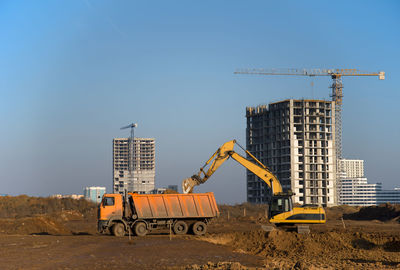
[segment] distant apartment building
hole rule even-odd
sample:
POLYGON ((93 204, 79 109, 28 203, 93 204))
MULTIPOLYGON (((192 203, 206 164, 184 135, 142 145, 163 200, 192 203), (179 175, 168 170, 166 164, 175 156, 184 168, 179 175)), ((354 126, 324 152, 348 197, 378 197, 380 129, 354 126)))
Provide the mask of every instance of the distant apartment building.
POLYGON ((392 190, 378 190, 377 193, 377 205, 385 203, 398 204, 400 204, 400 188, 395 188, 392 190))
POLYGON ((340 178, 339 200, 339 204, 343 204, 353 206, 364 206, 377 205, 377 191, 382 189, 382 183, 371 184, 367 182, 367 178, 361 177, 357 178, 340 178))
MULTIPOLYGON (((305 204, 319 204, 325 206, 332 206, 337 204, 336 185, 336 178, 335 123, 335 105, 333 101, 313 100, 295 100, 291 99, 265 105, 246 108, 247 127, 246 132, 246 145, 247 149, 274 172, 280 181, 284 191, 291 189, 294 193, 294 203, 305 204)), ((267 203, 270 195, 270 190, 266 184, 252 173, 247 170, 247 201, 253 203, 267 203)))
POLYGON ((376 204, 376 189, 382 189, 381 183, 373 184, 369 184, 367 180, 364 176, 364 160, 354 159, 340 159, 338 163, 340 168, 340 171, 337 185, 338 195, 338 204, 359 205, 371 205, 376 204))
POLYGON ((129 138, 115 138, 113 141, 113 192, 122 194, 126 191, 130 192, 145 193, 149 193, 154 190, 155 182, 155 138, 134 138, 132 146, 129 138))
POLYGON ((365 206, 378 205, 384 203, 400 204, 400 189, 388 190, 384 190, 382 187, 382 183, 368 183, 367 179, 364 175, 364 160, 359 160, 341 159, 339 162, 342 170, 338 184, 338 203, 353 206, 365 206))
POLYGON ((102 199, 102 197, 106 192, 106 188, 104 187, 86 187, 84 190, 84 198, 88 200, 92 201, 96 203, 100 203, 102 199))
POLYGON ((69 198, 78 200, 84 198, 84 195, 78 194, 73 194, 65 195, 59 194, 55 194, 50 196, 52 198, 58 198, 60 199, 65 198, 69 198))
POLYGON ((400 189, 396 188, 392 190, 384 190, 382 187, 382 183, 376 183, 374 184, 368 183, 367 178, 351 178, 349 179, 342 179, 340 194, 340 204, 343 204, 353 206, 365 206, 378 205, 386 203, 396 204, 400 204, 400 189))
POLYGON ((341 159, 339 160, 341 171, 344 172, 345 172, 346 177, 352 178, 363 177, 364 177, 364 160, 348 159, 341 159))

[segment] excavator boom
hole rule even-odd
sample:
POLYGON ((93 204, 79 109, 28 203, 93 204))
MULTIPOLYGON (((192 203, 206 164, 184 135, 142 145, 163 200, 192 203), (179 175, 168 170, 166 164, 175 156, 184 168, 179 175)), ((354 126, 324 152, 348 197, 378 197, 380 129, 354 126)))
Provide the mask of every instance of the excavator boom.
POLYGON ((194 187, 207 181, 216 170, 230 157, 260 178, 268 185, 271 190, 272 195, 269 204, 269 220, 271 223, 282 224, 313 224, 324 223, 326 222, 325 211, 321 206, 314 205, 310 206, 306 205, 302 207, 293 207, 292 197, 293 193, 291 191, 283 192, 282 187, 279 181, 276 177, 270 170, 248 151, 239 145, 235 140, 231 140, 222 145, 207 161, 203 167, 201 167, 198 173, 182 181, 182 188, 184 193, 191 193, 194 187), (234 151, 234 146, 237 145, 242 148, 249 157, 249 160, 234 151), (205 168, 209 165, 208 169, 205 168))
POLYGON ((182 181, 183 193, 192 193, 194 186, 199 185, 207 181, 216 170, 230 157, 262 179, 271 189, 273 194, 278 194, 282 193, 282 187, 280 183, 274 174, 263 164, 255 157, 251 153, 246 150, 242 148, 249 156, 253 161, 248 160, 234 151, 235 144, 239 145, 236 140, 232 140, 225 143, 216 151, 199 171, 197 174, 182 181), (209 165, 211 163, 207 171, 205 171, 205 167, 209 165))

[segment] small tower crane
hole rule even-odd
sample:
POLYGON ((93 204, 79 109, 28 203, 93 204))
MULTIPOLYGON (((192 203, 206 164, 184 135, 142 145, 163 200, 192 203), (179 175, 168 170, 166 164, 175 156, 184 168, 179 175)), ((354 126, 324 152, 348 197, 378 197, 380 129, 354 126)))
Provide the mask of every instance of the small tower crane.
POLYGON ((128 145, 129 149, 128 154, 128 166, 131 176, 133 175, 134 167, 134 128, 138 126, 138 124, 136 123, 132 123, 132 124, 120 128, 121 130, 130 128, 131 129, 131 133, 130 137, 128 141, 128 145))

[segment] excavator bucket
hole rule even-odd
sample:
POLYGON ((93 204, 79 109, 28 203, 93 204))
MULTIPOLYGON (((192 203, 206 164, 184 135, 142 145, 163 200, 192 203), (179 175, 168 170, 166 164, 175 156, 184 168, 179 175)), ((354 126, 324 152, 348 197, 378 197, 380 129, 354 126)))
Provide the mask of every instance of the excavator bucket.
POLYGON ((182 181, 182 187, 183 193, 187 194, 188 193, 192 193, 194 186, 198 185, 198 181, 195 180, 191 177, 187 178, 182 181))

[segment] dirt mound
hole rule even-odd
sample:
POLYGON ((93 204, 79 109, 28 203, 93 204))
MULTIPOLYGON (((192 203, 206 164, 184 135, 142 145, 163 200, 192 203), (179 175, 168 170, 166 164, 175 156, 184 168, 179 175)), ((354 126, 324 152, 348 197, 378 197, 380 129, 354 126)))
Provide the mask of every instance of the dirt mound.
POLYGON ((0 219, 0 233, 5 234, 20 234, 24 235, 29 234, 45 234, 56 235, 71 234, 71 231, 66 228, 63 224, 52 218, 47 216, 38 216, 36 217, 32 217, 12 219, 0 219))
POLYGON ((226 215, 229 211, 230 217, 234 218, 235 217, 252 216, 256 217, 259 216, 263 216, 267 215, 268 205, 264 204, 259 204, 244 203, 240 204, 232 205, 221 204, 223 205, 218 205, 220 211, 226 215))
POLYGON ((339 205, 341 206, 337 206, 325 208, 326 213, 327 217, 327 220, 340 220, 344 215, 348 214, 352 214, 358 211, 359 211, 360 207, 357 207, 345 205, 339 205))
POLYGON ((343 236, 337 233, 331 232, 323 234, 305 235, 299 234, 295 232, 289 232, 277 230, 267 233, 260 230, 258 231, 240 233, 235 233, 232 239, 232 241, 240 250, 254 254, 273 256, 292 256, 296 257, 300 254, 306 254, 312 256, 324 253, 325 250, 339 250, 349 248, 351 247, 349 242, 343 239, 343 236))
POLYGON ((96 233, 96 227, 95 223, 97 218, 97 205, 84 199, 77 200, 70 198, 55 198, 29 197, 25 195, 11 197, 13 196, 0 197, 0 234, 48 234, 59 235, 75 233, 96 233))
MULTIPOLYGON (((209 263, 202 265, 190 265, 183 267, 179 267, 179 269, 192 270, 209 270, 213 269, 230 270, 251 270, 264 269, 266 268, 248 267, 242 265, 238 262, 220 262, 216 263, 210 262, 209 263)), ((177 268, 172 267, 171 270, 177 268)))
POLYGON ((358 220, 375 220, 386 221, 393 220, 400 221, 399 216, 400 218, 400 205, 392 205, 388 203, 377 206, 362 207, 358 212, 353 213, 343 214, 343 218, 345 219, 358 220))
POLYGON ((63 211, 60 213, 53 213, 55 214, 51 215, 57 219, 61 219, 64 221, 79 221, 83 220, 84 216, 83 214, 78 211, 74 210, 66 210, 68 211, 63 211))
POLYGON ((363 265, 362 259, 366 252, 374 252, 374 258, 385 258, 385 261, 379 260, 375 262, 364 262, 370 265, 376 263, 377 268, 382 268, 381 265, 385 263, 392 265, 400 266, 400 254, 396 252, 400 249, 398 245, 400 240, 400 235, 394 236, 379 234, 366 234, 334 231, 322 233, 312 233, 308 235, 278 230, 267 233, 261 230, 256 231, 228 233, 221 235, 212 235, 204 240, 217 244, 227 245, 233 247, 238 252, 257 255, 265 257, 267 262, 275 263, 278 261, 283 269, 292 269, 297 263, 299 267, 314 267, 321 268, 325 267, 342 268, 349 263, 348 260, 349 254, 361 260, 358 263, 360 267, 363 265), (389 256, 386 252, 390 252, 389 256))
POLYGON ((166 189, 164 192, 164 194, 178 194, 180 193, 176 191, 171 189, 166 189))

